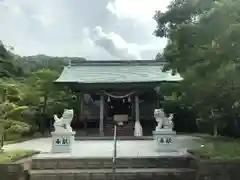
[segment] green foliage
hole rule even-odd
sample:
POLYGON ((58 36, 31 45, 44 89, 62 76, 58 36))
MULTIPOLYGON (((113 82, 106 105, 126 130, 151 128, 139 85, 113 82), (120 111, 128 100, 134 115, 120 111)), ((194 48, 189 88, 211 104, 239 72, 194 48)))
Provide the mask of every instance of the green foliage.
MULTIPOLYGON (((35 98, 34 102, 28 104, 36 105, 39 110, 39 111, 42 115, 49 114, 53 115, 54 112, 58 111, 59 107, 62 111, 66 105, 64 103, 66 100, 69 101, 67 88, 66 90, 61 87, 59 87, 54 84, 54 81, 58 78, 59 74, 58 72, 53 70, 47 69, 41 69, 37 71, 36 71, 26 78, 26 83, 30 89, 27 92, 31 93, 34 92, 34 96, 35 98), (68 98, 65 100, 63 99, 68 98)), ((29 96, 25 96, 26 98, 25 104, 27 100, 28 102, 29 100, 29 96)))
POLYGON ((19 66, 23 69, 24 72, 28 74, 32 72, 38 71, 40 69, 45 69, 43 68, 54 70, 58 72, 60 72, 63 68, 64 66, 68 64, 70 60, 82 61, 86 61, 86 59, 79 57, 54 57, 43 55, 37 55, 33 56, 29 56, 21 57, 17 57, 18 61, 17 61, 19 66))
POLYGON ((13 77, 17 75, 21 75, 21 71, 22 72, 20 67, 16 65, 16 62, 14 60, 14 55, 11 53, 12 47, 8 47, 8 49, 5 44, 2 43, 2 41, 0 41, 0 78, 5 77, 13 77))
POLYGON ((28 109, 28 107, 26 106, 19 106, 15 104, 8 101, 3 102, 5 103, 0 104, 0 118, 7 119, 11 119, 20 120, 24 117, 22 117, 22 112, 28 109))
POLYGON ((63 67, 69 63, 69 60, 85 61, 85 59, 76 57, 53 57, 42 55, 23 57, 16 55, 11 52, 12 48, 7 46, 0 42, 0 119, 4 119, 0 123, 6 128, 7 138, 13 140, 27 134, 30 135, 41 128, 41 132, 45 132, 44 125, 45 121, 49 121, 49 117, 53 118, 53 114, 61 112, 65 108, 72 103, 72 95, 66 88, 58 87, 53 83, 58 77, 63 67))
POLYGON ((18 150, 4 151, 0 152, 0 164, 3 163, 10 163, 14 161, 15 160, 28 156, 33 156, 31 155, 39 153, 33 150, 29 150, 19 149, 18 150))
POLYGON ((166 69, 172 69, 175 71, 180 72, 184 79, 182 83, 178 85, 168 85, 164 88, 168 91, 166 96, 169 96, 169 92, 175 92, 174 101, 180 106, 186 107, 191 111, 195 111, 198 116, 201 120, 209 122, 213 127, 215 136, 218 132, 218 128, 222 129, 226 124, 240 117, 240 110, 239 106, 240 98, 240 80, 238 77, 240 74, 239 58, 240 36, 240 0, 219 0, 215 1, 209 0, 174 0, 170 6, 168 11, 164 13, 158 11, 155 16, 158 26, 155 32, 157 36, 170 38, 168 44, 164 51, 163 57, 168 62, 166 69))
POLYGON ((31 127, 26 123, 18 121, 8 119, 6 120, 0 120, 0 126, 4 127, 5 136, 5 140, 14 140, 15 138, 19 138, 23 136, 25 134, 29 133, 31 129, 31 127))
POLYGON ((205 137, 199 142, 204 145, 199 151, 200 156, 204 159, 204 158, 211 159, 233 159, 240 158, 240 143, 239 139, 226 138, 220 137, 215 138, 213 137, 205 137))

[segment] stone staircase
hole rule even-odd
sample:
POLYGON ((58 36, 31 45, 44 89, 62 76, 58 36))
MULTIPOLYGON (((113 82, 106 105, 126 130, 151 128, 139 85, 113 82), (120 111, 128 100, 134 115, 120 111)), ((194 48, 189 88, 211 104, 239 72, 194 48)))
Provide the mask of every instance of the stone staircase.
POLYGON ((94 158, 96 157, 88 158, 75 158, 71 157, 59 158, 39 158, 35 157, 32 161, 32 169, 30 173, 31 180, 112 180, 115 176, 115 180, 196 180, 197 168, 195 159, 190 155, 188 156, 155 157, 117 158, 116 161, 116 171, 114 174, 112 170, 113 167, 112 158, 94 158))

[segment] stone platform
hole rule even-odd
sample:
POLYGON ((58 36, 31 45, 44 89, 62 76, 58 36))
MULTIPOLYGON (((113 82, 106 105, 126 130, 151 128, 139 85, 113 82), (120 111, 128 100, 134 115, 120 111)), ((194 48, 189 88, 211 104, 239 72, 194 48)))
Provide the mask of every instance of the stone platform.
MULTIPOLYGON (((113 140, 91 140, 91 138, 87 139, 82 138, 82 140, 76 140, 72 148, 73 150, 71 156, 84 157, 112 157, 113 151, 113 140)), ((149 140, 145 139, 146 140, 119 140, 117 143, 117 152, 118 156, 138 157, 139 156, 158 156, 160 153, 155 151, 155 144, 153 140, 149 140)), ((25 149, 36 150, 45 153, 51 152, 52 144, 52 138, 41 138, 37 139, 23 142, 14 144, 4 145, 4 149, 8 150, 21 149, 25 149)), ((176 141, 178 145, 178 151, 183 151, 187 148, 191 148, 192 147, 197 146, 194 140, 196 137, 182 135, 176 137, 176 141)))
POLYGON ((4 149, 8 150, 17 149, 31 149, 41 151, 41 153, 33 157, 32 164, 32 169, 30 170, 31 180, 110 180, 115 175, 117 180, 155 180, 159 179, 164 180, 195 180, 196 172, 196 162, 194 158, 184 150, 188 145, 183 143, 190 142, 191 137, 179 136, 178 141, 181 146, 178 150, 178 152, 158 152, 154 150, 155 144, 153 140, 121 140, 117 142, 117 148, 116 171, 114 174, 112 170, 113 166, 112 160, 113 152, 113 140, 90 140, 76 141, 73 145, 73 150, 71 154, 67 153, 50 153, 52 140, 51 138, 45 138, 28 141, 4 146, 4 149))

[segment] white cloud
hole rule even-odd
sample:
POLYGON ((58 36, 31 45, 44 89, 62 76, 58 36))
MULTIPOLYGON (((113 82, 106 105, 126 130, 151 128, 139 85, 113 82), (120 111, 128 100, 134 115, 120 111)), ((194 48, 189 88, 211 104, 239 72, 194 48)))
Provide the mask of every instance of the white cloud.
POLYGON ((159 10, 164 11, 169 3, 169 1, 167 0, 148 0, 130 0, 132 1, 126 0, 112 0, 108 2, 107 9, 120 18, 131 18, 133 19, 141 22, 145 21, 151 21, 155 11, 159 10))
POLYGON ((93 33, 95 37, 93 37, 93 41, 97 46, 101 47, 111 55, 119 59, 124 60, 141 60, 141 56, 140 56, 139 52, 131 48, 128 44, 122 37, 117 34, 113 32, 106 34, 103 32, 101 27, 98 26, 94 28, 93 33))
POLYGON ((113 32, 107 34, 103 32, 101 27, 97 26, 90 32, 89 37, 94 44, 102 48, 111 55, 119 59, 120 60, 141 60, 142 58, 140 53, 144 51, 148 51, 155 50, 155 51, 160 50, 152 45, 145 44, 147 45, 140 45, 132 43, 133 44, 128 43, 119 35, 113 32))
POLYGON ((0 21, 1 25, 0 32, 0 40, 7 44, 14 46, 15 52, 22 55, 43 54, 61 56, 81 56, 90 59, 126 59, 130 58, 135 59, 153 59, 156 54, 166 44, 165 40, 154 37, 152 34, 156 26, 156 24, 152 18, 155 10, 166 8, 169 0, 103 0, 89 0, 85 1, 73 0, 20 0, 5 0, 0 2, 0 21), (103 29, 105 40, 102 38, 97 44, 90 36, 88 31, 99 25, 103 29), (110 50, 103 47, 103 42, 107 42, 115 47, 110 50))

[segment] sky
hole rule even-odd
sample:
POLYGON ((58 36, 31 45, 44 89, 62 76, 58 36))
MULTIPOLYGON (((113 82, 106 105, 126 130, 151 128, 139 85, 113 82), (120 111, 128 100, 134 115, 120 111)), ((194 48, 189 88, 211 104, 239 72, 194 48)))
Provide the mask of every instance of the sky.
POLYGON ((22 56, 41 54, 57 56, 84 57, 89 60, 145 60, 154 59, 157 53, 161 51, 166 44, 166 39, 156 38, 153 33, 157 23, 153 20, 154 11, 158 10, 165 11, 170 0, 0 0, 0 39, 5 44, 14 47, 14 52, 22 56))

